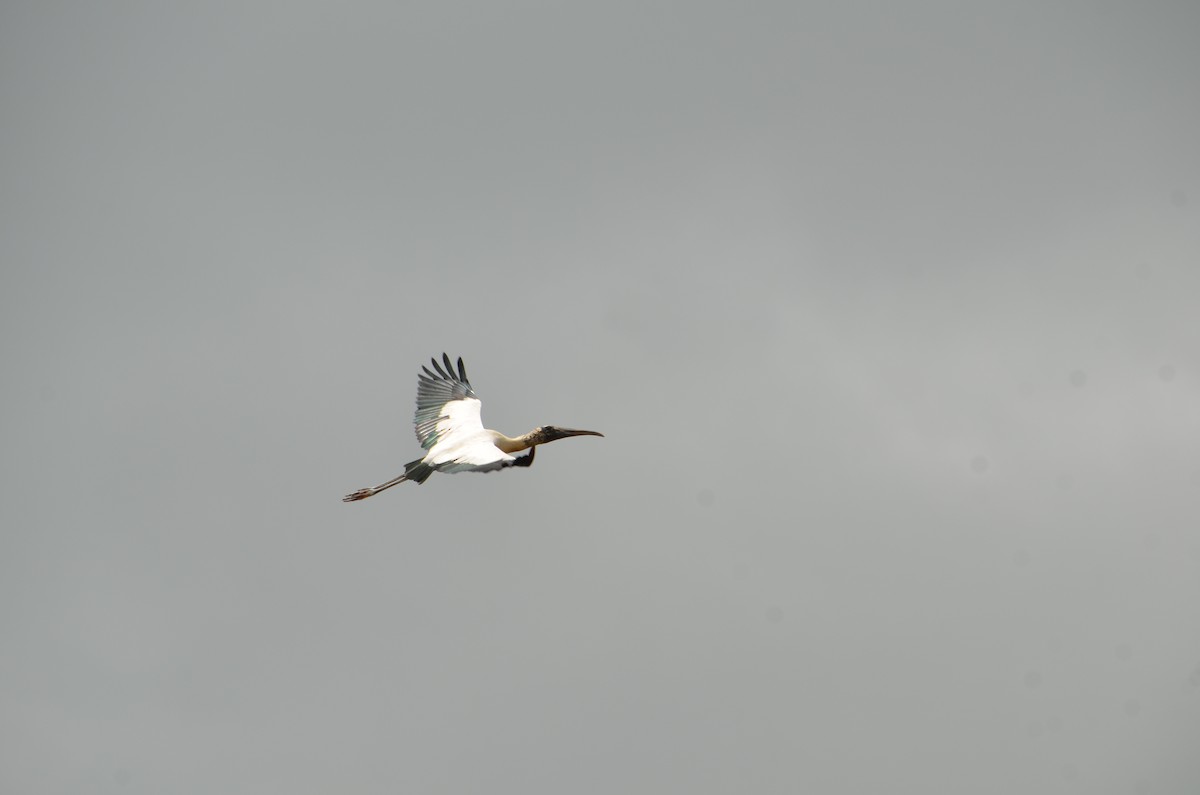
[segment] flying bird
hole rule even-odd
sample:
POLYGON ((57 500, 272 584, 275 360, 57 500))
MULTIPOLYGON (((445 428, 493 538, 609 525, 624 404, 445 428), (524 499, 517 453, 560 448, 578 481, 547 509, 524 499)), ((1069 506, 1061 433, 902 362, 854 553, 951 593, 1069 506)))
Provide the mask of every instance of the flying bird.
POLYGON ((431 360, 434 371, 425 366, 419 376, 414 422, 417 440, 427 452, 424 457, 408 463, 403 474, 373 488, 364 488, 344 496, 343 502, 362 500, 405 481, 423 483, 435 471, 453 473, 466 471, 489 472, 512 466, 527 467, 533 464, 536 446, 563 438, 586 435, 603 436, 600 432, 542 426, 514 439, 482 426, 481 403, 469 383, 462 358, 457 359, 457 370, 452 366, 450 358, 443 352, 444 368, 435 358, 431 360), (511 455, 527 449, 529 454, 519 457, 511 455))

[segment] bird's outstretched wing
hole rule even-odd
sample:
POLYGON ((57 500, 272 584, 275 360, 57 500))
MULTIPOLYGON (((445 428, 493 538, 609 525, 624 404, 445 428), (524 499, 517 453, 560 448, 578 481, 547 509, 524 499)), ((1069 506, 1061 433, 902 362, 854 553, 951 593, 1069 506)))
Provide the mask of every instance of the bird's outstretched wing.
POLYGON ((429 452, 423 461, 440 472, 491 471, 514 465, 519 460, 496 447, 491 432, 484 430, 481 419, 481 402, 476 396, 467 378, 463 361, 459 357, 456 369, 444 352, 442 365, 431 359, 434 371, 424 366, 424 374, 419 375, 415 424, 418 441, 429 452))
POLYGON ((415 430, 418 441, 424 449, 428 450, 441 441, 452 441, 451 437, 462 434, 473 435, 483 430, 480 414, 481 403, 476 396, 467 378, 462 358, 457 359, 457 373, 449 357, 444 352, 443 359, 445 370, 435 359, 431 359, 435 372, 423 367, 424 373, 419 375, 414 422, 415 430))

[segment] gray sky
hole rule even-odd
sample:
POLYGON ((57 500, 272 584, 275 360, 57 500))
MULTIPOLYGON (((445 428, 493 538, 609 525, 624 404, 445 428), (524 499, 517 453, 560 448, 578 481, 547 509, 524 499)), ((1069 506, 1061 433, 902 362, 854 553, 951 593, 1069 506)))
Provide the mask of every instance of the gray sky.
POLYGON ((1195 793, 1200 784, 1200 222, 1200 7, 1193 3, 80 3, 6 2, 0 12, 0 348, 5 376, 0 489, 0 784, 12 793, 1195 793), (346 506, 343 493, 390 478, 420 452, 410 427, 417 368, 441 350, 464 356, 489 426, 514 434, 548 422, 606 432, 546 447, 531 470, 443 477, 346 506))

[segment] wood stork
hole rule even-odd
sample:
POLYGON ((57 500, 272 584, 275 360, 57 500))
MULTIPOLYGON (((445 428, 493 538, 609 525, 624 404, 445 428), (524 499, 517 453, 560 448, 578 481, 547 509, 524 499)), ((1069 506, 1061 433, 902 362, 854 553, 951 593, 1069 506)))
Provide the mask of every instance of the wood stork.
POLYGON ((405 481, 421 484, 435 471, 451 473, 466 471, 488 472, 512 466, 529 467, 533 462, 537 445, 568 437, 585 435, 604 436, 600 432, 541 426, 517 438, 510 438, 496 431, 484 428, 481 421, 481 402, 476 396, 467 378, 462 358, 457 359, 457 373, 447 354, 443 353, 444 370, 435 357, 431 362, 436 373, 425 367, 419 376, 414 422, 417 439, 427 452, 424 457, 406 464, 404 474, 373 488, 365 488, 344 496, 343 502, 362 500, 405 481), (527 449, 529 453, 519 458, 510 454, 527 449))

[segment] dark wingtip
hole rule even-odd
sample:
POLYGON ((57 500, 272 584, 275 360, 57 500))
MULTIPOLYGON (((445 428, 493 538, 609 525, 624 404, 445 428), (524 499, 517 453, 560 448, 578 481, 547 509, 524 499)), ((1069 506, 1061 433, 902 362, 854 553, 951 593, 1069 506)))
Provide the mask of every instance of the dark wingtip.
POLYGON ((448 354, 443 352, 441 363, 435 357, 431 357, 431 363, 437 375, 424 366, 422 368, 431 378, 445 380, 467 382, 465 367, 461 356, 457 362, 457 372, 448 354))
POLYGON ((445 380, 450 378, 442 368, 436 359, 437 358, 431 358, 431 362, 433 366, 442 379, 445 380))

